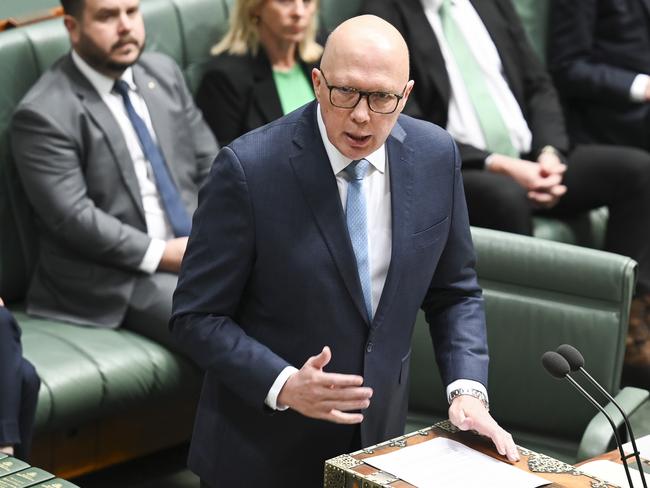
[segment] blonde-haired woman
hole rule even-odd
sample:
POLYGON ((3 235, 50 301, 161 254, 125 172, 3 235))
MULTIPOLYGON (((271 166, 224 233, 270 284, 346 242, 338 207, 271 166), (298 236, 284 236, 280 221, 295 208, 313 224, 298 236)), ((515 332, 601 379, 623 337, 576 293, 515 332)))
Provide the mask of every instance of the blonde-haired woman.
POLYGON ((316 41, 318 0, 237 0, 232 12, 228 34, 211 50, 215 57, 211 62, 200 85, 197 97, 197 103, 220 144, 225 145, 244 133, 272 121, 310 101, 314 98, 310 72, 320 59, 322 48, 316 41))

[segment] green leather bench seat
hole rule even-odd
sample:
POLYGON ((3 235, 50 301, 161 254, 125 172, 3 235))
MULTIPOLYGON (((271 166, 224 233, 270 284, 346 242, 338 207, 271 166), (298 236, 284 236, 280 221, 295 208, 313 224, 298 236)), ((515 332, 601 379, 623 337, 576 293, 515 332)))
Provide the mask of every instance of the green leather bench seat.
MULTIPOLYGON (((600 251, 522 236, 475 228, 472 232, 477 253, 479 281, 484 290, 490 352, 489 391, 492 412, 513 434, 518 443, 572 462, 586 453, 597 454, 601 446, 580 444, 588 425, 595 413, 594 409, 567 384, 549 376, 540 364, 541 355, 563 343, 571 343, 583 352, 589 372, 612 394, 618 394, 630 301, 633 290, 635 262, 629 258, 600 251)), ((413 342, 409 415, 409 430, 414 430, 446 416, 448 407, 434 362, 427 324, 420 313, 413 342)), ((629 389, 637 397, 628 405, 633 411, 648 394, 642 390, 629 389)), ((609 426, 598 435, 608 438, 609 426)))
POLYGON ((172 353, 160 345, 127 330, 113 330, 86 328, 33 318, 19 312, 15 314, 23 330, 23 342, 27 357, 37 368, 42 381, 37 414, 36 428, 41 431, 53 426, 60 428, 72 427, 96 417, 121 409, 127 409, 143 401, 182 393, 192 400, 199 386, 199 372, 186 360, 172 353))

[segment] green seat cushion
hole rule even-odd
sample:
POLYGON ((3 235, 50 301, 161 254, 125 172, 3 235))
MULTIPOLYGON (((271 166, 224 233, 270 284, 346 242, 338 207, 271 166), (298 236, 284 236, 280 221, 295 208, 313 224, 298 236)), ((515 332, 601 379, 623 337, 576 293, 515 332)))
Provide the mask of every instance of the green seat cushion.
POLYGON ((31 317, 21 312, 14 312, 23 330, 24 356, 34 364, 42 380, 36 426, 38 430, 71 426, 114 411, 140 404, 149 399, 175 394, 189 393, 198 389, 199 377, 198 371, 186 360, 150 340, 124 329, 113 330, 84 327, 31 317))

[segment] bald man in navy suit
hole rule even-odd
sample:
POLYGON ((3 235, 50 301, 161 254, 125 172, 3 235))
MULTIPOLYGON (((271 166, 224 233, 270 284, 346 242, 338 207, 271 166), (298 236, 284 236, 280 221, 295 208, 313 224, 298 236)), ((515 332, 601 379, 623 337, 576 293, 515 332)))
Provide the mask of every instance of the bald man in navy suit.
POLYGON ((411 337, 418 309, 425 310, 450 405, 449 418, 462 429, 472 428, 492 438, 499 452, 513 461, 519 457, 511 436, 495 423, 487 408, 487 346, 482 294, 476 279, 475 261, 460 170, 460 158, 453 140, 442 128, 400 114, 414 84, 409 79, 408 51, 403 39, 391 25, 372 15, 347 20, 330 35, 320 67, 311 72, 317 101, 234 141, 218 154, 200 199, 174 299, 171 328, 181 347, 206 370, 190 454, 190 467, 199 475, 204 486, 322 486, 324 460, 402 434, 406 420, 411 337))

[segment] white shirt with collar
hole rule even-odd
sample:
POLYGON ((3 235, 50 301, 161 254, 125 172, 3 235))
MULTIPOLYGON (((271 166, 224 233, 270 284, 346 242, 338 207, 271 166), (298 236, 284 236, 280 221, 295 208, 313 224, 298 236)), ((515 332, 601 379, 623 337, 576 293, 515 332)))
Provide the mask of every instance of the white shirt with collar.
MULTIPOLYGON (((363 180, 363 191, 366 201, 368 233, 369 261, 373 317, 377 310, 389 268, 392 249, 392 226, 389 166, 385 143, 365 158, 370 163, 368 172, 363 180)), ((345 170, 352 160, 343 155, 329 140, 319 104, 317 110, 317 120, 320 135, 336 180, 343 210, 345 211, 349 179, 345 170)), ((298 370, 290 365, 279 374, 268 393, 264 403, 272 409, 283 410, 288 408, 277 404, 277 397, 289 377, 298 370)), ((460 379, 453 382, 447 387, 447 397, 455 389, 462 388, 477 389, 485 394, 487 399, 487 393, 483 385, 476 381, 460 379)))
MULTIPOLYGON (((518 103, 504 78, 502 62, 495 45, 481 19, 469 0, 451 0, 451 13, 458 27, 464 36, 483 73, 485 81, 508 129, 513 146, 521 155, 531 151, 532 135, 518 103)), ((445 38, 439 12, 443 0, 421 0, 425 14, 437 38, 446 66, 451 88, 451 94, 448 110, 447 130, 457 141, 482 149, 486 149, 486 142, 478 119, 457 64, 445 38)))
MULTIPOLYGON (((129 118, 121 95, 113 91, 115 80, 97 71, 89 65, 72 49, 72 59, 75 65, 88 80, 95 89, 114 117, 120 128, 133 163, 140 190, 147 227, 147 233, 152 239, 146 252, 139 266, 140 270, 147 273, 153 273, 157 268, 164 252, 166 241, 174 237, 173 232, 167 218, 155 181, 150 162, 145 157, 136 132, 129 118)), ((154 140, 157 140, 145 101, 139 94, 133 78, 133 70, 129 66, 120 77, 129 85, 129 97, 135 110, 144 121, 154 140)))

